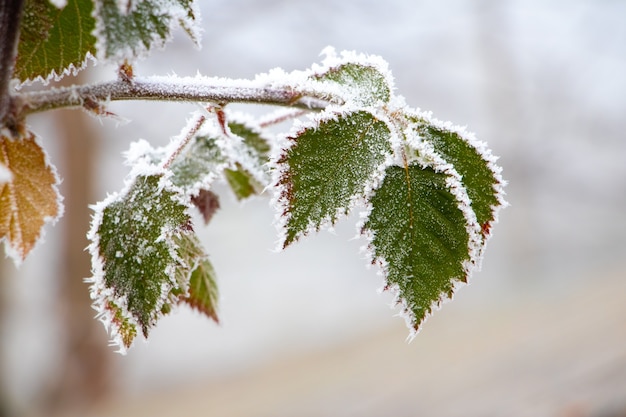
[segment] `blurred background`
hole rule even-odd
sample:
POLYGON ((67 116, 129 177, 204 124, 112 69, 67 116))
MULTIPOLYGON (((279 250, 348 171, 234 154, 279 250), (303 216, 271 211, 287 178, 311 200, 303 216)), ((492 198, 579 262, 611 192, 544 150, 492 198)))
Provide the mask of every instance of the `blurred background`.
MULTIPOLYGON (((141 341, 125 356, 114 353, 102 325, 93 318, 87 287, 81 280, 90 275, 85 235, 90 223, 89 205, 122 188, 127 171, 122 154, 133 140, 144 138, 158 146, 180 131, 194 105, 157 103, 113 103, 109 109, 128 122, 99 120, 77 111, 62 110, 31 118, 63 180, 66 213, 19 269, 3 258, 0 271, 0 416, 419 416, 626 416, 626 27, 626 2, 611 0, 452 0, 443 2, 414 0, 356 1, 205 0, 201 2, 204 32, 201 52, 178 30, 172 43, 136 64, 136 74, 206 75, 248 78, 277 66, 289 70, 309 68, 325 46, 384 56, 394 73, 397 89, 410 105, 432 111, 437 118, 468 126, 500 156, 510 207, 502 211, 480 272, 429 320, 413 342, 406 343, 407 329, 391 307, 391 296, 378 293, 383 281, 374 268, 367 268, 352 218, 342 221, 333 233, 324 231, 281 253, 275 253, 276 233, 268 197, 238 204, 226 188, 219 186, 222 208, 208 227, 199 231, 217 271, 221 293, 219 326, 184 307, 160 322, 147 344, 141 341)), ((89 65, 73 83, 115 78, 115 67, 89 65)))

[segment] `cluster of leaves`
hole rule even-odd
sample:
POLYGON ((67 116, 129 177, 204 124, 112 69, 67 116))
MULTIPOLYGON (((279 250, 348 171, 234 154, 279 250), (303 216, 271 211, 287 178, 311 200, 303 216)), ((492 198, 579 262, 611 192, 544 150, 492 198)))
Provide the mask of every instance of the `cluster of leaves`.
MULTIPOLYGON (((13 58, 11 45, 2 48, 0 67, 2 71, 12 70, 12 76, 21 83, 40 80, 46 83, 53 78, 57 79, 83 68, 88 60, 117 61, 132 59, 154 47, 164 45, 176 25, 182 26, 197 43, 199 37, 196 4, 190 0, 134 1, 121 2, 114 0, 58 0, 51 2, 47 0, 21 0, 14 4, 24 3, 17 47, 17 57, 13 58)), ((17 114, 2 121, 0 140, 0 239, 4 239, 7 252, 19 263, 23 261, 41 237, 43 225, 55 221, 61 216, 63 209, 57 186, 59 180, 34 132, 30 131, 17 114)), ((15 13, 16 8, 1 11, 15 13)), ((12 21, 18 16, 7 16, 12 21)))
MULTIPOLYGON (((433 119, 430 114, 408 107, 394 91, 392 76, 382 58, 326 50, 324 62, 307 70, 288 73, 276 70, 245 84, 268 90, 275 88, 287 89, 296 98, 307 97, 325 103, 320 109, 284 112, 274 120, 293 120, 291 131, 284 136, 270 133, 271 122, 260 122, 248 115, 233 113, 221 103, 204 103, 204 111, 193 114, 184 130, 167 147, 155 149, 143 140, 133 144, 126 157, 132 168, 124 189, 96 205, 89 237, 93 268, 91 294, 102 321, 110 328, 114 343, 124 352, 140 332, 147 337, 151 328, 176 305, 185 302, 217 321, 215 273, 196 235, 191 213, 198 209, 207 223, 220 203, 212 188, 215 181, 225 181, 239 200, 270 190, 278 216, 282 249, 356 211, 362 219, 357 229, 367 242, 366 249, 372 263, 380 266, 386 289, 394 292, 413 335, 427 316, 478 266, 499 208, 504 204, 500 170, 487 146, 462 129, 433 119)), ((28 1, 15 72, 20 80, 64 74, 83 65, 89 55, 105 59, 130 59, 167 39, 176 21, 196 39, 194 2, 182 0, 129 2, 124 10, 113 0, 70 0, 61 10, 43 0, 28 1), (86 36, 71 41, 62 54, 54 46, 77 26, 86 36)), ((36 241, 45 220, 61 215, 54 171, 30 131, 3 130, 0 152, 0 236, 18 259, 23 259, 36 241), (37 200, 32 196, 47 189, 37 200)))

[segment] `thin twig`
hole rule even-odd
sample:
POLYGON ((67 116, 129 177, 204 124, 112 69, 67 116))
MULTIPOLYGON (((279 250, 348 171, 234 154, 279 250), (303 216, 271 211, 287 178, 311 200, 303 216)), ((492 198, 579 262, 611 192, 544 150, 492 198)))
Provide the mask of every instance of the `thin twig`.
POLYGON ((189 129, 189 131, 185 133, 185 137, 179 145, 169 157, 163 166, 164 169, 168 169, 174 161, 187 145, 190 141, 200 129, 205 122, 207 118, 203 115, 199 115, 193 123, 189 129))
POLYGON ((285 122, 305 115, 307 112, 306 110, 296 109, 286 113, 282 113, 278 115, 273 114, 266 118, 260 121, 259 125, 261 128, 265 128, 285 122))

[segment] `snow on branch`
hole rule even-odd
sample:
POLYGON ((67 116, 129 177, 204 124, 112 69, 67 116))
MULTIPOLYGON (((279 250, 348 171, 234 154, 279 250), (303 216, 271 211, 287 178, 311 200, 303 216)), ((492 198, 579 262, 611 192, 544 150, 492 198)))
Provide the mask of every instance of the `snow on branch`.
POLYGON ((92 109, 104 102, 124 100, 144 100, 217 103, 221 105, 229 103, 249 103, 279 105, 316 110, 324 109, 329 102, 323 98, 315 96, 311 91, 301 92, 286 83, 276 85, 258 80, 234 80, 221 78, 197 76, 193 77, 178 77, 174 76, 162 77, 151 77, 112 81, 95 84, 75 86, 15 94, 12 98, 17 113, 23 116, 30 114, 59 108, 76 107, 84 107, 92 109))

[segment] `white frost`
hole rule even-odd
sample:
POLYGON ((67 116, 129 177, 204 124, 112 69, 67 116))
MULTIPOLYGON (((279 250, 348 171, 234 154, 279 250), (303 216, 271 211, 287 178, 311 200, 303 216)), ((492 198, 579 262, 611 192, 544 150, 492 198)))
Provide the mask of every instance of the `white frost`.
POLYGON ((51 4, 58 8, 59 9, 63 9, 67 4, 67 0, 49 0, 51 4))
POLYGON ((0 162, 0 185, 4 183, 9 182, 12 180, 12 174, 10 170, 4 165, 0 162))

